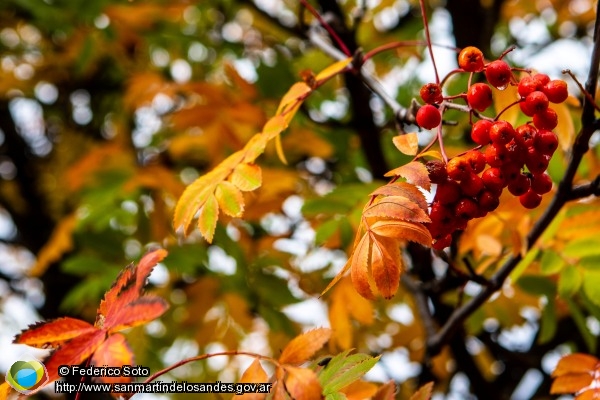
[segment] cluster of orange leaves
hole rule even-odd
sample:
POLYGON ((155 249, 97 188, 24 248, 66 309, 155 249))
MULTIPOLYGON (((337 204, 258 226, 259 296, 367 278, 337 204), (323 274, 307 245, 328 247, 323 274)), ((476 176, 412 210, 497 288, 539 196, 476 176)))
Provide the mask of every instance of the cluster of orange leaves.
POLYGON ((591 400, 600 398, 600 360, 593 356, 581 353, 575 353, 563 357, 558 363, 552 374, 554 381, 551 387, 550 394, 575 394, 575 400, 591 400))

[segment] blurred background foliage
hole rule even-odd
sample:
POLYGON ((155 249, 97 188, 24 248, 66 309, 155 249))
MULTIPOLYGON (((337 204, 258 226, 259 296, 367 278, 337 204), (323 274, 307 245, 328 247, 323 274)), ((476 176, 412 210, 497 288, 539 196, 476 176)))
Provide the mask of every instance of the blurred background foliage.
MULTIPOLYGON (((150 278, 155 290, 173 305, 164 318, 128 332, 138 363, 155 370, 193 355, 227 349, 243 349, 275 355, 303 328, 329 324, 336 330, 328 351, 334 354, 349 348, 383 356, 370 379, 400 382, 399 399, 412 392, 419 382, 435 376, 440 391, 462 398, 469 392, 508 398, 527 372, 533 374, 532 393, 548 393, 550 365, 569 348, 596 353, 600 322, 600 304, 593 298, 600 285, 596 272, 579 295, 583 273, 575 261, 589 256, 592 264, 598 259, 597 226, 599 215, 594 200, 568 208, 553 228, 562 235, 548 235, 527 264, 529 277, 501 292, 471 317, 459 337, 429 364, 423 366, 424 332, 414 308, 414 299, 405 289, 390 301, 367 302, 344 280, 322 299, 317 297, 345 261, 366 196, 382 183, 382 174, 410 159, 394 149, 390 138, 397 132, 389 109, 351 76, 338 77, 311 96, 282 137, 288 165, 281 164, 273 146, 259 161, 264 173, 262 188, 247 194, 244 219, 227 219, 218 225, 214 243, 208 247, 198 234, 182 240, 172 229, 173 208, 185 186, 245 144, 275 111, 279 97, 308 70, 317 72, 333 61, 309 43, 305 34, 315 19, 294 0, 169 0, 129 1, 107 0, 3 0, 0 6, 0 302, 3 348, 17 332, 36 319, 72 315, 93 320, 99 300, 123 266, 155 245, 169 249, 169 256, 150 278), (560 225, 574 215, 590 226, 584 235, 560 225), (566 249, 575 236, 581 243, 566 249), (569 298, 555 300, 557 291, 569 298)), ((514 44, 518 48, 508 56, 515 65, 533 67, 556 77, 568 67, 584 80, 595 16, 592 0, 488 0, 430 1, 426 3, 440 68, 446 72, 455 66, 456 53, 447 47, 479 46, 492 59, 514 44), (569 49, 574 56, 556 57, 569 49)), ((424 39, 419 3, 413 0, 325 1, 311 2, 328 18, 350 49, 368 51, 392 41, 424 39)), ((481 274, 492 270, 528 230, 537 215, 521 212, 507 197, 498 215, 472 223, 452 253, 451 267, 462 269, 467 258, 481 274), (506 235, 509 224, 516 233, 506 235)), ((407 107, 423 83, 432 79, 432 65, 423 46, 405 46, 376 55, 368 65, 390 94, 407 107)), ((220 358, 175 369, 171 376, 195 382, 236 381, 248 360, 220 358)), ((470 147, 465 116, 456 114, 458 125, 448 129, 448 153, 456 154, 470 147)), ((444 292, 432 303, 441 322, 472 286, 444 292)), ((578 122, 575 118, 562 153, 554 159, 550 174, 558 181, 578 122)), ((600 166, 592 153, 579 173, 582 180, 596 176, 600 166)), ((435 258, 430 276, 441 276, 449 270, 447 263, 435 258)), ((578 115, 575 96, 565 115, 578 115)), ((447 90, 464 86, 458 79, 447 90)))

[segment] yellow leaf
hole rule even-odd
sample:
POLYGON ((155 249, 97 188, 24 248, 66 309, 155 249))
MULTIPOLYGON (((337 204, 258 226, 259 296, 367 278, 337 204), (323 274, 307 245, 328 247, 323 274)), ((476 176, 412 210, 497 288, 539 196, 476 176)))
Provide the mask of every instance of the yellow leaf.
MULTIPOLYGON (((268 376, 258 359, 254 359, 251 365, 245 370, 240 379, 240 383, 261 383, 268 382, 269 380, 268 376)), ((267 394, 255 393, 245 393, 240 396, 235 396, 236 399, 243 400, 261 400, 265 398, 267 394)))
POLYGON ((573 121, 573 117, 570 112, 568 107, 564 102, 559 104, 552 104, 551 108, 554 109, 557 114, 558 118, 558 125, 554 130, 558 137, 561 148, 565 152, 571 149, 575 135, 575 127, 573 121))
POLYGON ((430 150, 420 154, 420 157, 432 157, 439 160, 443 160, 443 157, 439 151, 435 150, 430 150))
POLYGON ((216 198, 214 194, 210 194, 208 198, 200 210, 198 221, 198 228, 206 240, 211 243, 213 238, 216 225, 218 218, 219 210, 219 206, 216 198))
POLYGON ((400 176, 405 178, 408 182, 421 187, 430 191, 431 185, 428 172, 426 168, 422 162, 414 161, 394 169, 390 171, 385 174, 386 177, 395 176, 400 176))
POLYGON ((286 367, 287 376, 286 377, 285 385, 292 399, 313 400, 322 400, 322 389, 315 372, 309 369, 294 367, 286 367))
POLYGON ((224 213, 233 217, 238 217, 242 215, 244 208, 244 201, 242 193, 235 185, 228 181, 223 181, 216 186, 215 195, 219 206, 224 213))
POLYGON ((476 244, 479 250, 482 254, 491 256, 496 257, 500 256, 502 253, 502 243, 492 235, 482 234, 476 235, 476 244))
POLYGON ((290 106, 294 107, 296 103, 301 102, 312 90, 306 83, 302 82, 298 82, 293 85, 283 97, 280 103, 276 112, 277 116, 288 111, 290 106))
POLYGON ((392 140, 397 149, 404 154, 409 155, 416 155, 418 151, 418 136, 416 132, 412 132, 407 134, 394 136, 392 140))
POLYGON ((492 92, 496 114, 504 110, 499 119, 506 121, 514 125, 515 124, 520 113, 520 108, 516 104, 507 109, 510 105, 519 100, 518 88, 517 86, 510 85, 504 90, 499 90, 492 86, 492 92))
POLYGON ((327 67, 320 72, 316 75, 315 80, 318 82, 326 80, 335 75, 343 71, 352 61, 352 57, 339 61, 327 67))
POLYGON ((300 364, 309 360, 316 352, 322 348, 324 344, 328 341, 331 335, 331 330, 326 328, 318 328, 316 329, 310 330, 294 338, 284 349, 279 359, 280 364, 300 364))
POLYGON ((276 115, 268 120, 264 127, 263 126, 262 135, 264 135, 267 140, 271 140, 280 134, 283 130, 287 128, 288 120, 282 115, 276 115))
POLYGON ((282 147, 281 135, 277 135, 275 139, 275 145, 277 154, 281 162, 286 165, 288 164, 285 154, 282 147))
POLYGON ((29 276, 39 276, 43 274, 49 265, 58 260, 67 252, 73 248, 72 233, 75 227, 77 219, 74 213, 65 217, 57 224, 48 241, 42 248, 37 256, 37 260, 35 265, 29 272, 29 276))
POLYGON ((348 310, 344 301, 345 299, 341 290, 341 284, 339 284, 332 293, 328 316, 332 330, 331 345, 343 350, 351 348, 353 339, 353 328, 348 310))
POLYGON ((253 163, 242 163, 235 167, 233 172, 230 177, 231 182, 239 189, 243 191, 251 191, 256 189, 261 186, 262 182, 262 175, 261 168, 257 165, 253 163))

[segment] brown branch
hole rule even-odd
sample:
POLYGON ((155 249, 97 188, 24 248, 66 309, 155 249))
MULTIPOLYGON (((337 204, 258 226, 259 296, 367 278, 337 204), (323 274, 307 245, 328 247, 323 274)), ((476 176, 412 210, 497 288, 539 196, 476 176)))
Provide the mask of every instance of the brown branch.
MULTIPOLYGON (((582 195, 591 191, 596 192, 598 184, 590 184, 589 188, 573 187, 573 179, 584 155, 589 149, 589 141, 596 128, 597 122, 594 115, 595 107, 594 103, 586 98, 583 105, 582 119, 582 127, 575 141, 567 168, 556 193, 550 204, 543 214, 533 227, 527 236, 527 247, 529 251, 561 209, 568 201, 578 198, 573 194, 582 195)), ((521 254, 509 258, 491 278, 489 286, 483 288, 482 291, 461 307, 455 310, 438 333, 428 338, 427 343, 427 351, 430 356, 438 354, 444 344, 448 343, 455 333, 466 319, 489 299, 496 291, 500 289, 510 274, 522 259, 521 254)), ((597 18, 594 35, 594 43, 589 74, 585 90, 593 96, 597 84, 598 71, 600 67, 600 19, 597 18)), ((600 3, 596 6, 600 8, 600 3)))

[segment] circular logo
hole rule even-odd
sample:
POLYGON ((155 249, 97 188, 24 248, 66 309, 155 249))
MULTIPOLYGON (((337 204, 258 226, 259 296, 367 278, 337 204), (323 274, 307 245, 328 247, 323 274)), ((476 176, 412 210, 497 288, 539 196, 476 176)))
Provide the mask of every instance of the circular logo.
POLYGON ((48 380, 47 372, 43 363, 35 359, 15 361, 6 373, 6 381, 16 390, 24 394, 30 394, 41 388, 48 380))

